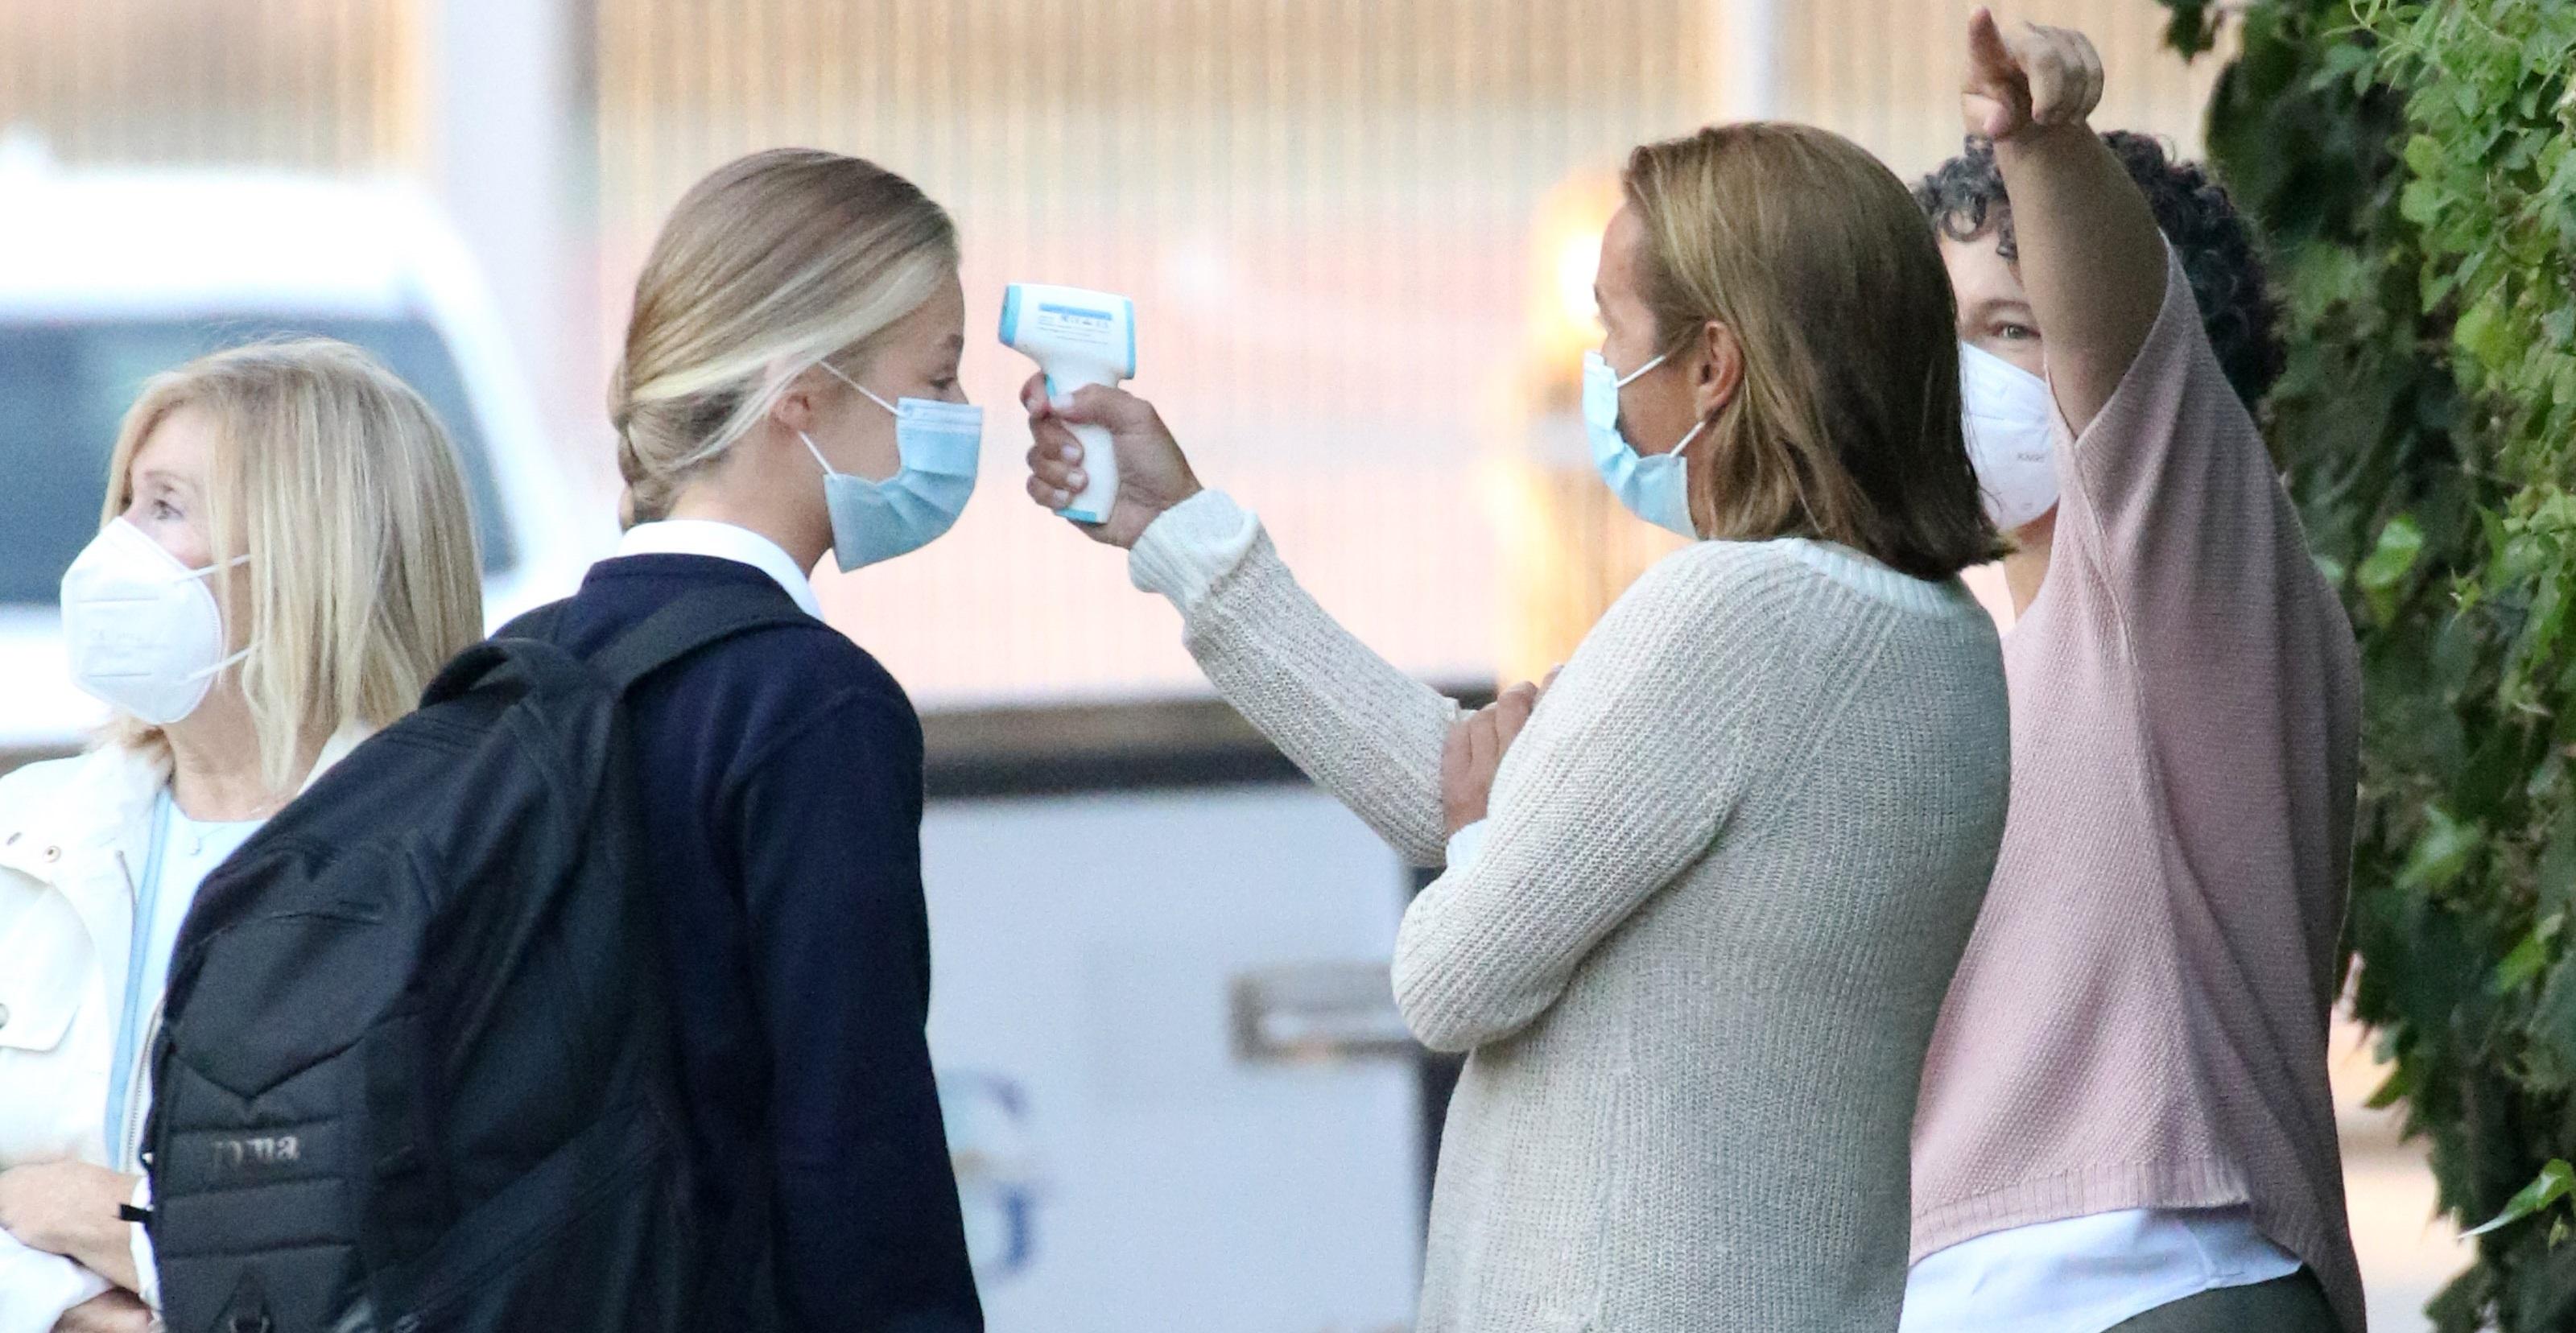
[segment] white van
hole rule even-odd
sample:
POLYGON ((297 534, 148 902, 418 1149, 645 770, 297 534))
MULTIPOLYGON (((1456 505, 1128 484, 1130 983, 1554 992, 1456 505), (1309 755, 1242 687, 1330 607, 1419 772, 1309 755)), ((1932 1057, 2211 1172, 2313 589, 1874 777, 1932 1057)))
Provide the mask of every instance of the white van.
POLYGON ((21 147, 0 159, 0 767, 77 748, 103 712, 70 684, 59 633, 58 578, 97 528, 107 458, 121 417, 145 377, 213 349, 260 337, 316 333, 365 346, 423 394, 444 420, 462 456, 482 548, 488 612, 498 620, 571 591, 586 564, 614 540, 611 517, 574 512, 530 396, 472 260, 430 200, 406 187, 212 171, 55 172, 21 147))

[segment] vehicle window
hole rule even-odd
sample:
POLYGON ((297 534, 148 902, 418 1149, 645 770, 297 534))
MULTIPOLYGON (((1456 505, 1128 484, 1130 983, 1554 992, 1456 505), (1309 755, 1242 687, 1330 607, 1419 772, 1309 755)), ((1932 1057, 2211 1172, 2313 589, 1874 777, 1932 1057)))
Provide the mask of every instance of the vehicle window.
POLYGON ((148 377, 210 351, 258 339, 293 334, 339 338, 368 349, 420 392, 445 424, 460 454, 486 575, 505 571, 516 563, 487 448, 465 394, 462 377, 437 330, 420 319, 289 319, 260 317, 213 320, 90 320, 0 324, 0 454, 0 604, 54 605, 62 572, 96 532, 108 461, 122 416, 148 377))

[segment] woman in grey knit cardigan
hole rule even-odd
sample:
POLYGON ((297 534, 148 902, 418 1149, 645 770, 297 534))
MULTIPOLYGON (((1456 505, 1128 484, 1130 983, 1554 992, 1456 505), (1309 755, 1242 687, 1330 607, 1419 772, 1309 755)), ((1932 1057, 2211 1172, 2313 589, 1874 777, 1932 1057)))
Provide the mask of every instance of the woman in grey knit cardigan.
POLYGON ((1032 382, 1032 498, 1060 508, 1083 483, 1069 421, 1108 425, 1119 457, 1120 498, 1094 538, 1131 549, 1132 577, 1181 607, 1189 649, 1227 700, 1411 859, 1447 870, 1405 913, 1393 981, 1406 1020, 1428 1046, 1472 1052, 1449 1112, 1433 1202, 1420 1328, 1445 1330, 1893 1331, 1906 1279, 1909 1127, 1932 1023, 1976 915, 2004 821, 2009 746, 1997 632, 1954 576, 2000 551, 1964 450, 1952 298, 1941 260, 1903 184, 1855 145, 1809 126, 1746 123, 1636 150, 1603 249, 1598 288, 1607 338, 1588 374, 1586 415, 1603 475, 1638 514, 1704 539, 1656 564, 1612 607, 1550 684, 1471 717, 1359 645, 1299 588, 1250 514, 1199 484, 1149 404, 1109 389, 1051 406, 1032 382))

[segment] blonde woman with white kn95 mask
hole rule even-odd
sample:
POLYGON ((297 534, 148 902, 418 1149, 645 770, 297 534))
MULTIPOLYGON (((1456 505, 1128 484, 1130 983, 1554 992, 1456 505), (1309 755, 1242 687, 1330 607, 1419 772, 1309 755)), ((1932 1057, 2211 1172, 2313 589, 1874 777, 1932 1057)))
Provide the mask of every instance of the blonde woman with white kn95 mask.
POLYGON ((77 683, 116 709, 103 742, 80 757, 29 765, 0 778, 0 1168, 0 1333, 147 1328, 157 1293, 144 1229, 121 1219, 120 1205, 143 1202, 137 1148, 151 1095, 144 1067, 178 929, 204 876, 360 739, 409 711, 441 664, 482 634, 480 576, 464 481, 441 425, 418 395, 355 347, 312 339, 256 345, 211 355, 151 380, 127 415, 111 459, 102 532, 63 576, 64 626, 77 683))

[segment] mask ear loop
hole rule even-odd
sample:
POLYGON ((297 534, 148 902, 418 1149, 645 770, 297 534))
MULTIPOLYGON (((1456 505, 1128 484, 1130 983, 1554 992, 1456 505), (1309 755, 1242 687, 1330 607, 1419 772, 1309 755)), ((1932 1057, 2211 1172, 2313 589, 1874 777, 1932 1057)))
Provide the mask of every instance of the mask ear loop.
POLYGON ((190 579, 205 579, 216 573, 248 563, 250 558, 246 553, 228 560, 215 563, 202 568, 188 571, 186 577, 190 579))
POLYGON ((797 435, 827 477, 841 475, 827 461, 806 432, 799 430, 797 435))
MULTIPOLYGON (((198 570, 190 571, 187 577, 192 580, 207 579, 217 573, 248 564, 251 558, 246 552, 228 560, 215 563, 198 570)), ((189 680, 211 677, 247 659, 252 651, 247 647, 211 666, 190 675, 189 680)), ((218 609, 218 624, 222 621, 220 603, 218 609)))
MULTIPOLYGON (((816 361, 815 365, 899 419, 902 415, 898 409, 863 386, 827 361, 816 361)), ((808 434, 800 430, 798 436, 827 476, 842 475, 828 463, 808 434)))
POLYGON ((827 361, 818 361, 816 365, 891 414, 902 416, 896 407, 863 386, 827 361))
POLYGON ((246 660, 251 654, 251 649, 245 648, 218 662, 197 672, 191 673, 186 679, 191 682, 214 676, 246 660))
MULTIPOLYGON (((246 660, 251 654, 251 649, 246 647, 208 667, 190 674, 186 679, 190 681, 212 677, 246 660)), ((246 552, 229 560, 217 562, 199 570, 190 571, 186 577, 191 580, 207 579, 216 573, 249 563, 251 557, 246 552)), ((218 604, 218 625, 223 622, 220 604, 218 604)))
MULTIPOLYGON (((1672 352, 1668 351, 1659 354, 1626 376, 1615 378, 1614 388, 1623 389, 1630 383, 1669 360, 1672 352)), ((1712 417, 1702 417, 1668 452, 1671 456, 1680 457, 1691 442, 1701 434, 1710 423, 1712 417)))
POLYGON ((1625 376, 1617 376, 1614 370, 1614 388, 1621 389, 1667 361, 1671 353, 1668 351, 1653 358, 1625 376))
MULTIPOLYGON (((1667 362, 1675 349, 1667 349, 1625 376, 1620 376, 1613 369, 1614 389, 1621 390, 1642 376, 1667 362)), ((1690 443, 1706 429, 1712 418, 1703 416, 1688 433, 1667 452, 1671 456, 1679 458, 1690 443)))

